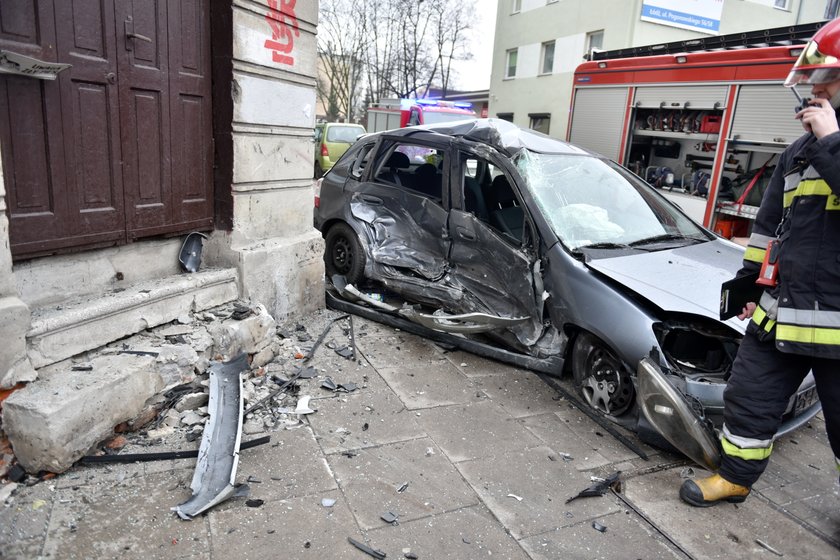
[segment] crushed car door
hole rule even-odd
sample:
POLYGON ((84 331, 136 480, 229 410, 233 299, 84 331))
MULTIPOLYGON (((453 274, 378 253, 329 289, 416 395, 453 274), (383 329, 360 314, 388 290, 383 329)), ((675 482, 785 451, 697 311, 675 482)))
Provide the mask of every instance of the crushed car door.
POLYGON ((443 159, 443 150, 414 143, 387 140, 381 143, 374 166, 366 181, 353 188, 351 211, 354 217, 364 223, 366 239, 372 261, 372 279, 382 281, 398 293, 428 295, 445 275, 447 268, 446 258, 449 248, 447 232, 447 211, 444 206, 443 176, 434 160, 443 159), (420 182, 419 176, 431 169, 434 180, 420 182))
POLYGON ((520 198, 514 191, 512 176, 486 158, 459 151, 459 156, 453 164, 452 199, 449 227, 452 243, 449 254, 450 274, 453 280, 464 287, 464 311, 477 311, 497 316, 521 319, 508 327, 523 347, 532 347, 538 340, 543 332, 541 275, 534 247, 534 229, 528 220, 520 198))

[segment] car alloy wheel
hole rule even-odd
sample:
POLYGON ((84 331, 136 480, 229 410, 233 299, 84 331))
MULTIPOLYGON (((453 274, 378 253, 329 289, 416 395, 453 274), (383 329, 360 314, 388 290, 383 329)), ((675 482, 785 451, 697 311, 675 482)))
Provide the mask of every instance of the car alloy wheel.
POLYGON ((588 405, 606 414, 617 416, 626 412, 634 403, 635 392, 632 379, 620 362, 602 342, 590 334, 580 334, 576 339, 572 354, 572 369, 576 388, 588 405))
POLYGON ((365 262, 365 256, 357 235, 350 226, 344 223, 338 223, 330 228, 325 238, 325 269, 328 277, 335 275, 340 275, 345 277, 347 283, 356 285, 363 277, 365 262))

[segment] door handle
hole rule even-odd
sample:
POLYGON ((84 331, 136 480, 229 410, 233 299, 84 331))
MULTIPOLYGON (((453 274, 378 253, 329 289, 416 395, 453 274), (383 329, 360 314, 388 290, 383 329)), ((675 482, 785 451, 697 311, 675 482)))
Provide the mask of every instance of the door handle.
POLYGON ((457 226, 456 230, 459 236, 464 239, 472 241, 476 240, 476 236, 474 232, 462 226, 457 226))
POLYGON ((124 20, 125 42, 125 49, 129 51, 133 50, 133 40, 135 39, 150 43, 154 42, 150 37, 140 34, 134 33, 133 22, 133 18, 129 16, 124 20))
POLYGON ((374 205, 382 205, 384 201, 380 198, 375 196, 363 194, 360 196, 361 200, 369 204, 374 205))
POLYGON ((137 39, 150 43, 152 43, 152 39, 149 37, 140 34, 132 33, 127 33, 126 35, 127 39, 137 39))

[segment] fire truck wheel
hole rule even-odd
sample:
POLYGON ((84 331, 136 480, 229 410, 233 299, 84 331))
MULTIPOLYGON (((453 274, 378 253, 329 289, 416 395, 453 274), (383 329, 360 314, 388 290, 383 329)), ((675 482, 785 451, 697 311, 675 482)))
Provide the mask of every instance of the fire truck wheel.
POLYGON ((605 344, 591 334, 582 333, 576 338, 572 352, 572 370, 576 389, 589 406, 609 415, 618 416, 628 411, 635 401, 635 394, 632 378, 612 352, 605 344))
POLYGON ((363 277, 365 262, 365 255, 358 237, 353 229, 345 223, 338 223, 330 228, 325 238, 325 253, 324 257, 326 274, 329 279, 334 275, 343 275, 348 283, 358 286, 359 282, 363 277))

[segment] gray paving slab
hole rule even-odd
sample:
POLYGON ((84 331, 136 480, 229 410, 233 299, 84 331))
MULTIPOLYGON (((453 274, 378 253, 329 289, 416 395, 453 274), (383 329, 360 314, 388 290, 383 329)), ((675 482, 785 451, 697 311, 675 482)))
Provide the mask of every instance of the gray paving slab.
POLYGON ((468 377, 476 377, 493 376, 501 374, 508 374, 516 372, 531 372, 528 370, 518 368, 503 362, 497 361, 459 350, 455 350, 450 352, 444 352, 444 357, 448 360, 464 374, 468 377))
POLYGON ((382 513, 390 511, 399 516, 400 523, 477 504, 478 497, 430 438, 423 438, 361 450, 358 456, 350 458, 339 455, 328 456, 328 461, 359 525, 364 530, 380 527, 386 524, 380 517, 382 513), (397 491, 405 482, 409 486, 402 492, 397 491))
POLYGON ((472 402, 487 398, 485 394, 473 384, 472 380, 464 376, 447 360, 437 360, 433 362, 423 363, 410 362, 400 366, 378 367, 378 372, 398 396, 408 409, 413 410, 472 402))
POLYGON ((367 534, 377 548, 388 554, 388 558, 402 558, 406 552, 414 553, 421 559, 442 559, 477 560, 482 559, 526 560, 528 556, 511 536, 507 534, 488 510, 482 506, 472 506, 432 516, 371 530, 367 534))
MULTIPOLYGON (((587 417, 565 414, 549 413, 519 419, 521 424, 543 442, 558 453, 558 458, 570 461, 577 470, 588 470, 638 458, 636 454, 618 442, 611 436, 604 433, 603 429, 587 417), (598 436, 596 432, 605 435, 598 436)), ((642 444, 632 435, 628 433, 628 437, 651 457, 655 457, 659 452, 642 444)))
POLYGON ((307 426, 289 430, 281 429, 269 433, 271 440, 269 444, 241 451, 237 472, 237 481, 245 483, 249 478, 261 481, 250 483, 250 497, 268 501, 306 495, 324 491, 337 489, 336 482, 324 459, 319 446, 311 429, 307 426))
POLYGON ((31 488, 11 499, 7 507, 0 507, 0 557, 18 558, 35 557, 40 554, 53 505, 54 493, 48 485, 41 484, 31 488))
POLYGON ((191 476, 187 471, 179 470, 133 477, 119 483, 104 482, 75 489, 67 488, 56 491, 50 521, 43 552, 44 556, 63 559, 110 558, 210 558, 210 542, 206 518, 199 517, 191 521, 180 520, 169 508, 187 500, 191 494, 189 486, 191 476))
POLYGON ((386 387, 380 390, 361 390, 348 394, 338 395, 337 398, 319 400, 313 405, 318 407, 318 412, 307 417, 323 450, 327 454, 396 442, 426 436, 425 430, 418 424, 415 412, 408 410, 394 392, 386 387))
MULTIPOLYGON (((776 557, 755 541, 759 539, 788 558, 837 559, 840 551, 805 529, 794 520, 777 511, 764 499, 759 496, 751 496, 742 504, 723 504, 708 508, 695 508, 682 503, 676 496, 682 480, 677 469, 653 473, 632 479, 624 484, 624 493, 631 502, 642 509, 649 518, 666 532, 694 557, 730 559, 761 557, 776 557)), ((698 471, 698 476, 704 476, 703 471, 698 471)))
POLYGON ((545 446, 539 446, 523 451, 508 451, 500 447, 499 454, 493 457, 458 463, 455 465, 485 504, 515 538, 519 539, 547 532, 556 528, 620 511, 613 497, 602 497, 576 500, 566 505, 566 500, 592 484, 590 476, 577 470, 567 462, 550 459, 556 455, 555 451, 545 446))
POLYGON ((464 405, 443 406, 423 411, 418 422, 453 463, 496 455, 501 448, 509 451, 522 450, 539 445, 541 441, 526 430, 499 405, 489 400, 485 400, 464 405))
POLYGON ((376 368, 385 368, 408 362, 429 364, 430 365, 447 361, 443 355, 443 351, 432 342, 412 334, 385 327, 369 322, 367 330, 372 335, 359 337, 356 342, 370 364, 376 368))
POLYGON ((521 540, 520 544, 528 553, 532 560, 552 560, 560 558, 565 560, 620 559, 636 559, 655 560, 684 559, 685 556, 636 516, 623 511, 603 515, 596 520, 588 520, 521 540), (603 532, 595 529, 596 525, 605 528, 603 532))
POLYGON ((359 541, 364 541, 364 536, 355 523, 346 503, 336 491, 267 503, 258 508, 241 508, 233 510, 210 512, 209 517, 213 543, 213 559, 265 559, 269 558, 349 560, 371 558, 350 545, 346 537, 351 537, 359 541), (338 499, 332 507, 323 507, 322 498, 338 499))
POLYGON ((474 386, 489 396, 493 401, 501 406, 513 417, 522 417, 556 411, 565 404, 553 389, 540 379, 535 373, 511 368, 509 371, 490 376, 479 376, 473 379, 474 386))

